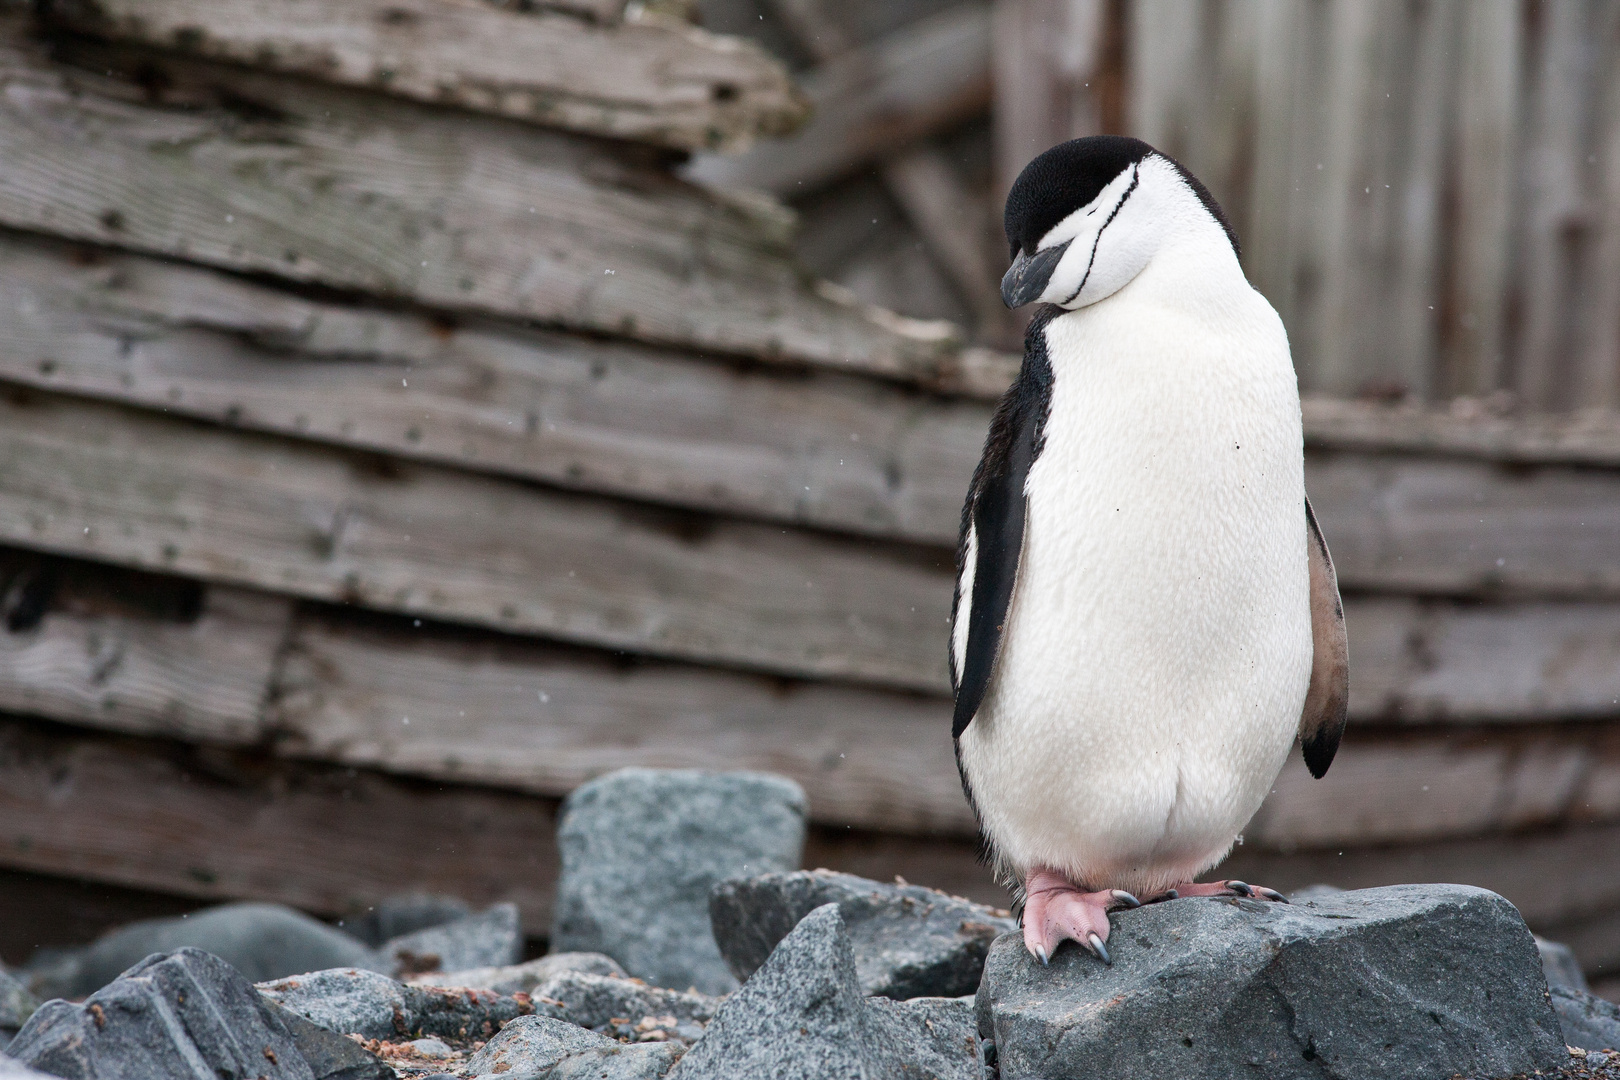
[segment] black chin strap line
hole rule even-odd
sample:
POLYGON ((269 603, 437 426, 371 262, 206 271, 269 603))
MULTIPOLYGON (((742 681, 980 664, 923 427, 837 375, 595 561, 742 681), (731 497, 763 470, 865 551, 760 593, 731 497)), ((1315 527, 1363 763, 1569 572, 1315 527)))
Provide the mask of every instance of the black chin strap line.
POLYGON ((1076 300, 1087 283, 1093 268, 1102 235, 1116 217, 1138 185, 1140 164, 1133 165, 1132 180, 1116 205, 1097 233, 1086 271, 1077 289, 1060 305, 1065 307, 1076 300))

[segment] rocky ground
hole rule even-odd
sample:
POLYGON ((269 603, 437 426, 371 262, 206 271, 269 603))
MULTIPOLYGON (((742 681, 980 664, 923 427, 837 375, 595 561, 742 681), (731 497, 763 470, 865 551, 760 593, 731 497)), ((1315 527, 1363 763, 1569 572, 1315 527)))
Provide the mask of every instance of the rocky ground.
POLYGON ((1079 1077, 1412 1078, 1619 1077, 1620 1009, 1587 993, 1567 949, 1536 941, 1500 896, 1460 886, 1409 886, 1349 892, 1315 888, 1288 906, 1234 898, 1177 900, 1115 915, 1111 967, 1066 946, 1044 967, 1026 953, 1010 914, 902 882, 882 883, 825 871, 797 871, 806 808, 797 787, 771 776, 630 770, 587 784, 567 805, 560 831, 563 865, 550 955, 523 964, 517 911, 505 904, 477 914, 446 898, 400 897, 336 929, 275 905, 229 904, 183 918, 132 924, 83 949, 59 952, 0 978, 0 1078, 54 1076, 84 1080, 230 1076, 304 1080, 478 1077, 488 1080, 697 1080, 763 1077, 972 1080, 1079 1077))

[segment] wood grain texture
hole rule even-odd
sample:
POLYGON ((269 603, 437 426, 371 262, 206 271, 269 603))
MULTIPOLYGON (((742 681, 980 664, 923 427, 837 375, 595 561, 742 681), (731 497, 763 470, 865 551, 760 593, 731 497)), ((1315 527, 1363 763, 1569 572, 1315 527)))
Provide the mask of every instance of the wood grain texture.
POLYGON ((996 92, 994 104, 994 203, 998 208, 1018 174, 1031 159, 1060 141, 1103 132, 1100 83, 1105 40, 1106 0, 996 0, 993 8, 992 59, 996 92))
POLYGON ((1319 397, 1305 397, 1302 408, 1307 446, 1319 450, 1349 450, 1459 457, 1518 464, 1561 464, 1612 468, 1620 465, 1620 412, 1595 408, 1572 414, 1537 413, 1505 415, 1487 408, 1479 399, 1462 398, 1443 409, 1319 397))
POLYGON ((281 735, 280 752, 412 775, 473 782, 560 796, 588 779, 620 767, 756 769, 785 775, 804 785, 815 821, 917 834, 974 834, 973 820, 960 786, 950 741, 948 704, 938 698, 761 678, 681 665, 621 662, 599 654, 489 638, 458 638, 310 619, 302 624, 279 677, 270 725, 281 735))
POLYGON ((955 347, 954 331, 831 299, 788 256, 782 212, 719 199, 664 174, 654 152, 230 67, 80 43, 58 49, 89 68, 49 61, 10 19, 0 29, 0 141, 0 224, 460 311, 480 311, 603 333, 773 359, 790 359, 898 376, 936 371, 955 347))
POLYGON ((757 137, 787 134, 809 114, 782 64, 751 41, 722 37, 666 18, 602 26, 554 12, 527 12, 453 0, 271 0, 71 0, 50 6, 53 23, 96 36, 143 43, 214 60, 221 60, 589 133, 685 149, 742 149, 757 137))
POLYGON ((208 270, 114 252, 86 252, 0 232, 0 380, 116 400, 228 424, 662 503, 932 543, 949 543, 990 414, 983 404, 934 398, 882 381, 763 365, 748 368, 687 354, 477 321, 456 323, 386 309, 312 300, 208 270))
POLYGON ((782 195, 801 194, 889 154, 907 142, 916 140, 983 111, 990 101, 988 10, 977 4, 964 4, 917 22, 881 40, 833 58, 806 73, 799 82, 815 108, 812 119, 791 139, 778 144, 762 144, 740 156, 699 155, 682 172, 687 178, 712 187, 758 189, 782 195))
POLYGON ((254 745, 265 735, 264 712, 274 666, 290 629, 291 603, 280 598, 216 587, 208 591, 202 612, 190 622, 159 621, 112 613, 94 614, 52 610, 36 626, 14 631, 0 629, 0 709, 114 731, 230 745, 254 745))
POLYGON ((221 429, 29 391, 0 403, 0 537, 19 546, 273 591, 617 648, 793 674, 853 679, 937 691, 946 687, 944 637, 950 594, 948 552, 917 551, 555 492, 520 483, 221 429))
POLYGON ((532 933, 548 928, 557 867, 554 802, 509 793, 403 780, 355 770, 276 761, 259 754, 206 750, 167 742, 91 735, 50 726, 0 719, 0 865, 211 900, 248 898, 286 903, 325 916, 353 914, 389 895, 421 891, 457 895, 476 905, 512 900, 532 933))

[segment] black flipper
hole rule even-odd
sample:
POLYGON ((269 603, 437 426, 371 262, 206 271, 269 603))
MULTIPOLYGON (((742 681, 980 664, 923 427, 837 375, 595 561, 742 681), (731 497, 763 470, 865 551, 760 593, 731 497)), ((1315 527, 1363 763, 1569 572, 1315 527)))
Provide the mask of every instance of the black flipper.
POLYGON ((1305 504, 1310 583, 1310 604, 1314 652, 1311 679, 1299 726, 1299 733, 1304 759, 1313 777, 1320 779, 1325 775, 1336 753, 1347 719, 1348 691, 1348 647, 1341 600, 1331 557, 1307 497, 1305 504))
POLYGON ((1038 311, 1026 332, 1024 360, 1018 380, 1005 394, 991 423, 984 452, 976 470, 964 508, 958 555, 957 588, 952 617, 951 669, 956 696, 952 738, 959 738, 979 710, 992 676, 1017 577, 1023 545, 1026 512, 1025 487, 1029 469, 1041 451, 1052 386, 1052 372, 1046 349, 1045 326, 1063 310, 1049 306, 1038 311), (969 597, 963 597, 970 533, 976 540, 969 597), (958 657, 957 622, 967 617, 967 643, 958 657))

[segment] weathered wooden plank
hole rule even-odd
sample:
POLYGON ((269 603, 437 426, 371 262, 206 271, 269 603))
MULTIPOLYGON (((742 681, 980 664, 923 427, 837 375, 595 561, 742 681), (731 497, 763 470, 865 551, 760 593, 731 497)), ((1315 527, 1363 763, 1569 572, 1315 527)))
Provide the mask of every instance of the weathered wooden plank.
MULTIPOLYGON (((130 401, 215 420, 653 500, 948 545, 955 539, 960 497, 988 421, 987 407, 915 397, 867 380, 745 372, 676 355, 476 324, 456 331, 418 317, 309 301, 202 271, 124 256, 76 266, 51 248, 0 241, 1 379, 130 401)), ((1307 474, 1346 586, 1473 593, 1503 590, 1581 595, 1620 587, 1613 551, 1620 520, 1620 476, 1564 467, 1506 472, 1488 462, 1312 452, 1307 474)), ((1620 450, 1613 421, 1512 421, 1313 401, 1306 407, 1312 443, 1322 447, 1431 450, 1524 462, 1561 459, 1597 463, 1620 450)))
POLYGON ((16 630, 0 630, 0 709, 131 733, 236 745, 253 745, 264 735, 264 709, 274 663, 290 628, 290 601, 217 587, 207 590, 202 612, 187 623, 149 620, 116 613, 91 613, 56 607, 35 625, 16 630))
POLYGON ((971 194, 957 177, 943 151, 924 145, 885 159, 879 164, 885 183, 937 262, 974 314, 981 338, 1010 323, 998 291, 1002 268, 993 261, 989 218, 982 201, 971 194))
POLYGON ((1540 413, 1505 415, 1492 411, 1476 399, 1459 399, 1446 409, 1430 409, 1414 405, 1399 406, 1324 397, 1306 397, 1302 406, 1307 445, 1313 448, 1458 456, 1508 463, 1620 467, 1620 412, 1589 409, 1575 414, 1540 413))
POLYGON ((1588 80, 1589 16, 1597 9, 1578 0, 1554 0, 1532 26, 1526 76, 1527 119, 1520 157, 1522 220, 1515 251, 1520 310, 1515 357, 1515 388, 1529 408, 1566 409, 1582 404, 1573 398, 1575 366, 1580 344, 1579 300, 1594 221, 1588 211, 1583 163, 1588 151, 1583 114, 1588 80))
POLYGON ((1105 41, 1106 4, 1100 0, 996 0, 993 13, 994 131, 995 201, 999 204, 1019 172, 1036 155, 1064 140, 1102 132, 1100 81, 1105 41))
POLYGON ((943 646, 950 594, 948 552, 920 552, 558 493, 515 482, 370 457, 28 392, 0 403, 0 537, 19 546, 282 592, 629 650, 798 674, 857 679, 937 691, 946 684, 943 646))
POLYGON ((942 699, 815 683, 796 683, 673 664, 625 664, 601 655, 486 637, 449 639, 441 632, 407 637, 396 627, 368 628, 341 621, 311 619, 301 625, 279 680, 270 725, 281 735, 281 752, 400 773, 494 785, 559 796, 596 775, 626 766, 754 769, 786 774, 804 786, 816 821, 909 833, 973 834, 974 822, 961 790, 949 737, 948 706, 942 699))
MULTIPOLYGON (((194 617, 95 611, 64 585, 35 625, 0 633, 0 707, 111 731, 180 737, 223 746, 273 746, 277 753, 395 773, 559 796, 593 776, 622 766, 760 768, 790 776, 806 787, 817 822, 912 834, 971 835, 973 828, 946 737, 948 703, 940 698, 783 680, 661 662, 628 663, 601 653, 394 619, 309 612, 289 634, 284 601, 213 588, 194 617), (268 657, 281 645, 273 677, 268 657)), ((1453 605, 1363 600, 1348 606, 1357 659, 1351 706, 1357 723, 1326 782, 1291 765, 1249 832, 1249 842, 1279 848, 1381 842, 1620 818, 1620 739, 1601 726, 1480 727, 1481 723, 1612 717, 1620 690, 1620 618, 1611 606, 1543 604, 1505 618, 1453 605), (1400 734, 1390 722, 1426 728, 1400 734)), ((59 570, 63 582, 85 577, 83 563, 59 570)))
POLYGON ((989 19, 987 9, 977 4, 966 4, 917 22, 879 41, 830 60, 805 74, 799 82, 815 108, 813 118, 788 142, 761 145, 740 156, 699 155, 682 172, 687 178, 713 187, 759 189, 782 195, 803 193, 889 153, 904 144, 983 111, 989 102, 989 19))
POLYGON ((769 358, 790 358, 896 376, 936 371, 954 346, 954 331, 827 298, 788 257, 780 211, 750 211, 665 175, 647 150, 219 65, 85 44, 59 48, 89 69, 48 61, 11 19, 0 31, 0 153, 9 165, 0 177, 0 224, 455 309, 489 312, 593 331, 769 358), (140 84, 117 75, 135 68, 140 84))
POLYGON ((1518 142, 1522 24, 1521 10, 1510 4, 1467 4, 1461 10, 1455 121, 1455 214, 1449 310, 1449 355, 1445 357, 1445 382, 1438 388, 1445 394, 1485 395, 1502 388, 1507 380, 1506 323, 1518 142))
POLYGON ((1344 584, 1352 588, 1482 595, 1507 593, 1593 597, 1613 595, 1620 586, 1620 476, 1591 470, 1527 467, 1510 469, 1467 460, 1434 460, 1327 453, 1308 458, 1306 481, 1344 584))
MULTIPOLYGON (((371 768, 562 795, 593 775, 626 765, 765 769, 793 777, 807 789, 815 821, 902 833, 972 835, 975 827, 958 782, 943 701, 808 684, 784 685, 661 664, 615 670, 590 657, 511 643, 402 638, 401 633, 318 621, 302 627, 291 650, 272 727, 285 735, 287 752, 371 768)), ((1620 738, 1601 728, 1566 725, 1545 729, 1407 733, 1352 729, 1327 779, 1316 782, 1294 761, 1247 832, 1249 842, 1280 849, 1410 841, 1524 828, 1558 822, 1620 820, 1620 738)))
POLYGON ((117 253, 89 253, 0 232, 0 379, 117 400, 226 423, 642 499, 863 533, 949 544, 990 413, 983 404, 928 398, 901 386, 829 372, 748 368, 635 345, 477 322, 456 325, 419 315, 312 300, 199 268, 117 253))
POLYGON ((556 872, 555 802, 510 793, 396 779, 356 770, 277 761, 258 754, 199 749, 160 741, 97 736, 0 719, 0 865, 212 900, 247 898, 280 901, 323 915, 353 914, 389 894, 426 891, 459 895, 474 904, 515 901, 530 932, 543 932, 548 926, 556 872))
POLYGON ((52 22, 79 31, 287 73, 569 129, 685 149, 743 149, 759 136, 784 135, 803 121, 809 111, 783 66, 752 41, 718 36, 670 19, 638 20, 602 27, 560 13, 528 12, 454 0, 366 0, 333 4, 322 0, 71 0, 49 7, 52 22))

